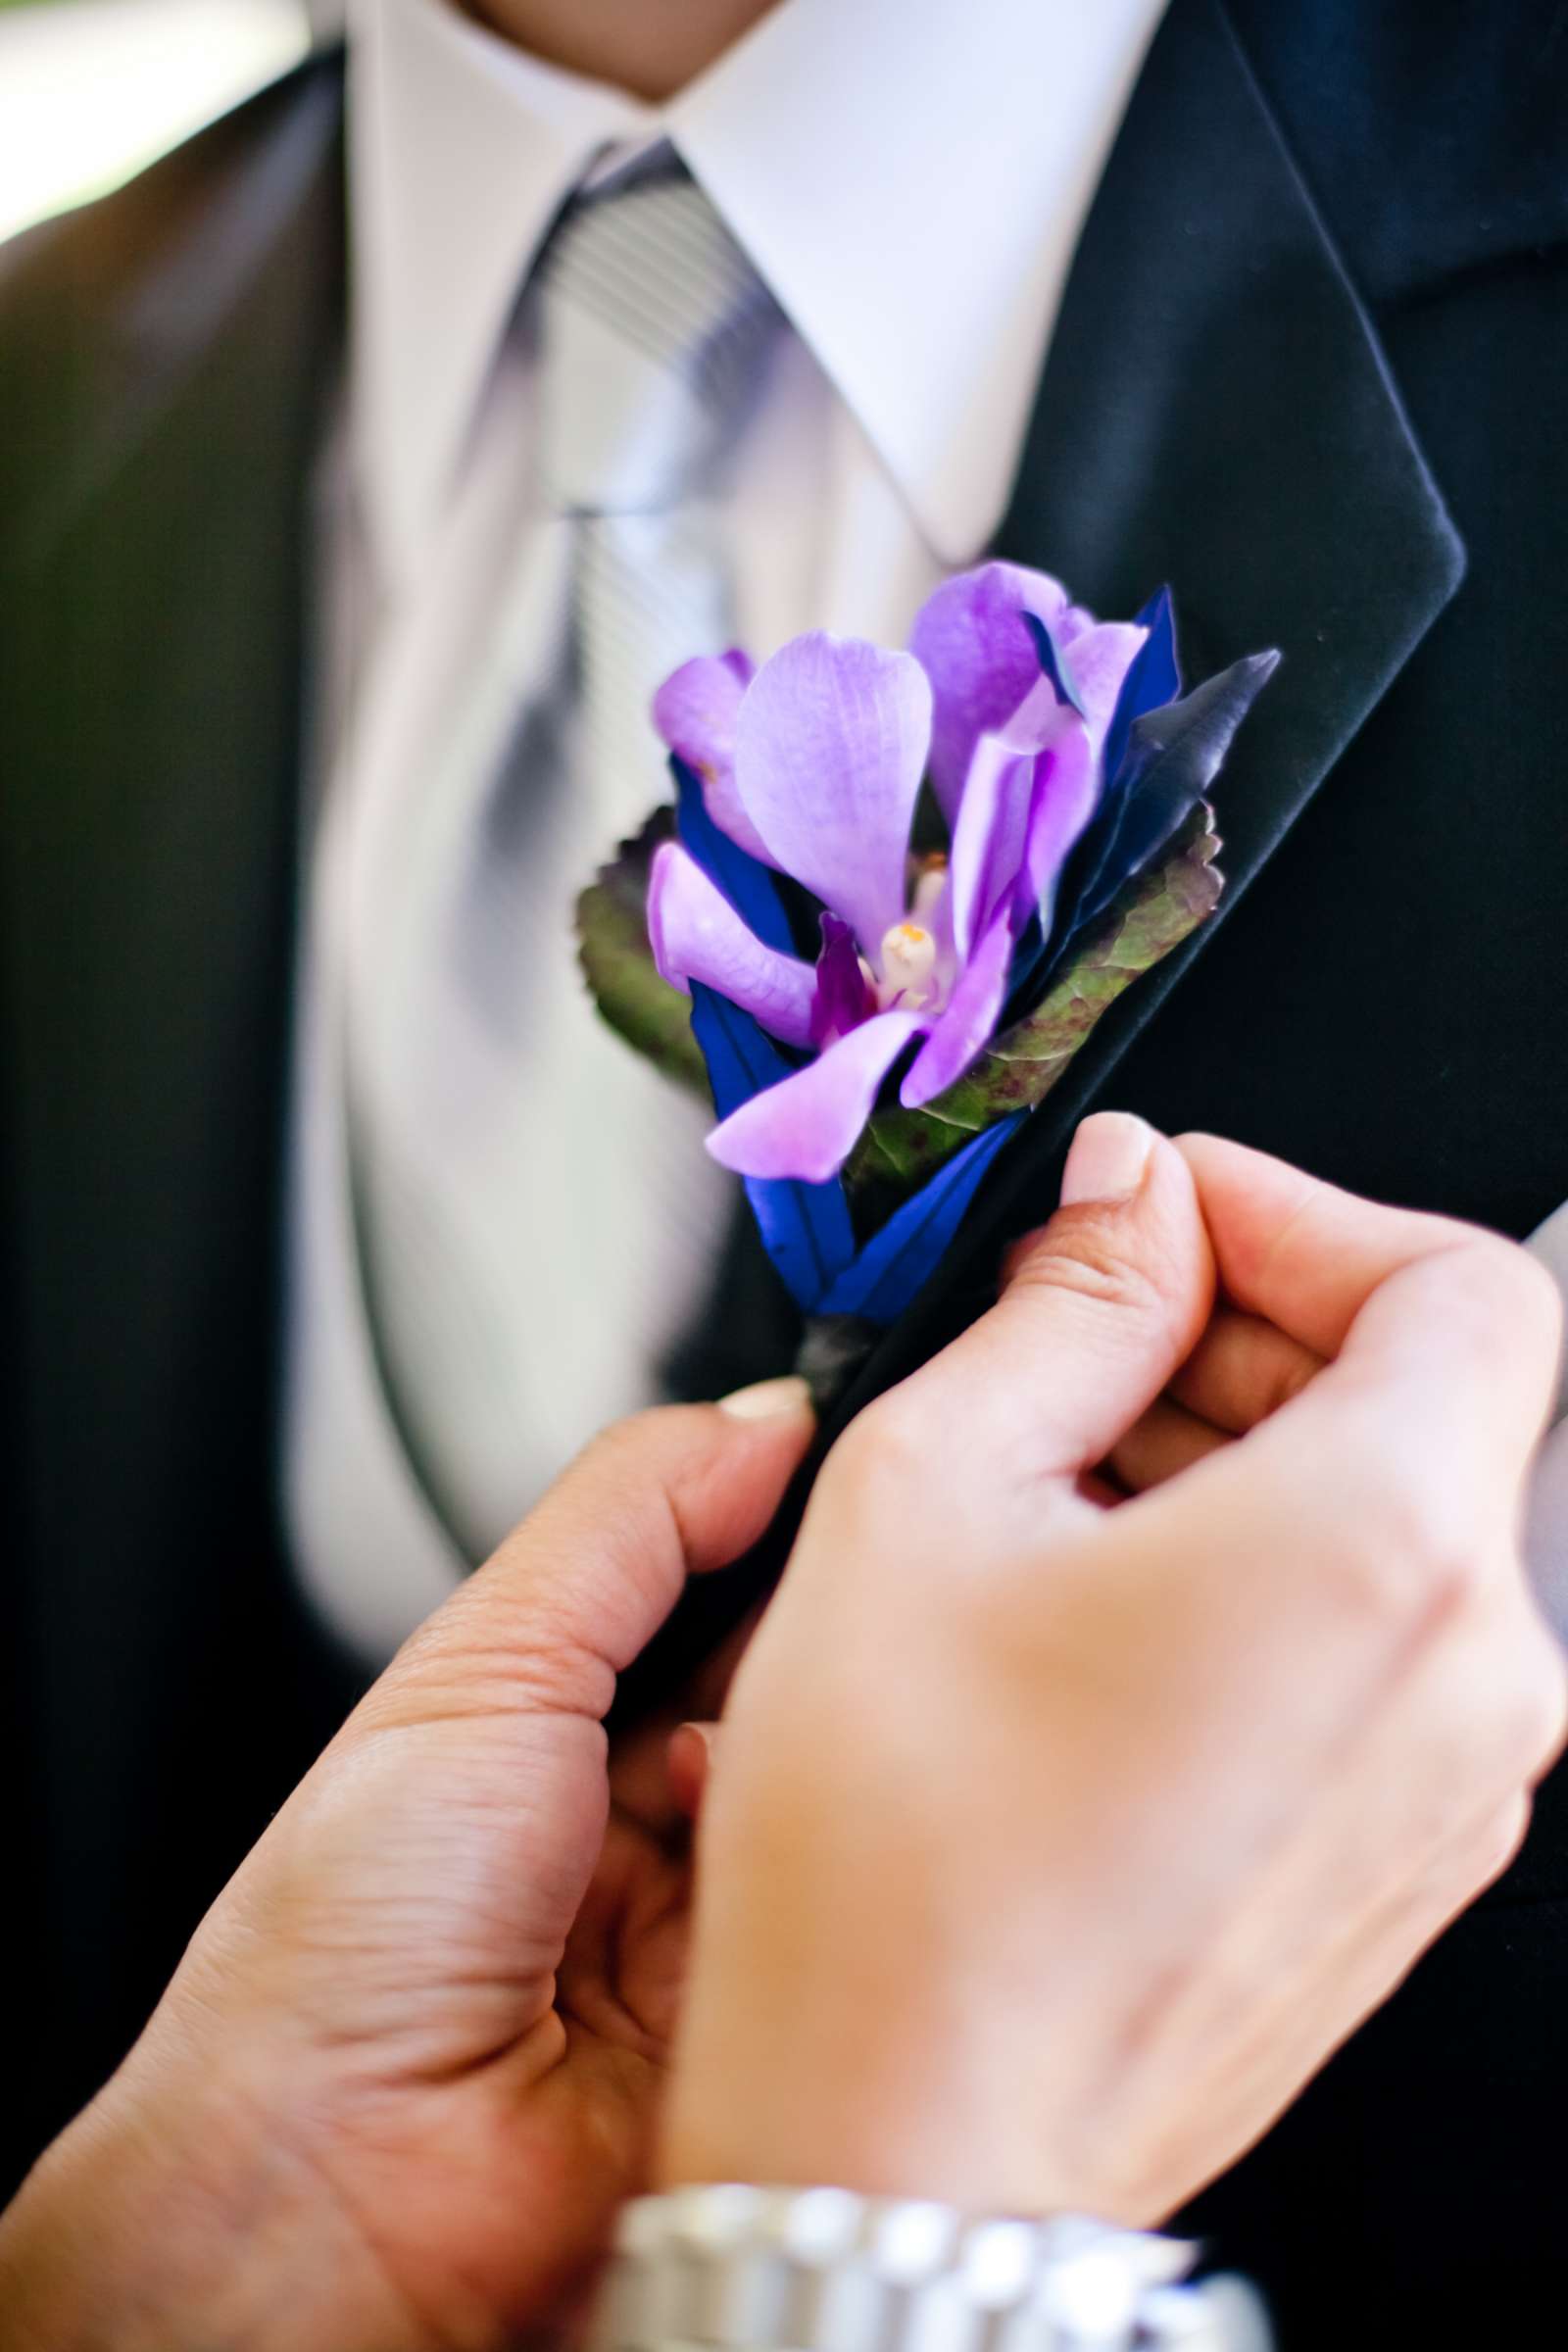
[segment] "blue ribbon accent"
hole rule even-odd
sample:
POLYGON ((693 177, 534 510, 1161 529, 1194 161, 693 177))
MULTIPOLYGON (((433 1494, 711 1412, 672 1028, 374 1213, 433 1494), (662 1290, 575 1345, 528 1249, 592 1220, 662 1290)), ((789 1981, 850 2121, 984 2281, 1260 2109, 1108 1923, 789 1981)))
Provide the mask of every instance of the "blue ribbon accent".
MULTIPOLYGON (((766 1252, 802 1309, 811 1313, 855 1256, 856 1242, 846 1196, 837 1176, 817 1185, 796 1179, 745 1178, 745 1187, 766 1252)), ((764 1089, 791 1075, 795 1067, 753 1016, 702 983, 692 981, 692 1028, 705 1057, 716 1108, 721 1119, 764 1089)))
POLYGON ((1055 645, 1045 622, 1032 612, 1024 612, 1020 615, 1033 641, 1044 674, 1049 678, 1058 702, 1069 707, 1083 717, 1083 705, 1062 654, 1055 645))
POLYGON ((1123 761, 1133 721, 1147 712, 1178 699, 1183 688, 1174 631, 1174 616, 1169 587, 1163 587, 1138 613, 1135 624, 1148 628, 1149 636, 1125 674, 1106 735, 1102 771, 1108 785, 1113 787, 1123 761))
POLYGON ((1134 719, 1097 864, 1086 873, 1074 910, 1075 931, 1096 921, 1129 879, 1144 869, 1206 792, 1241 723, 1277 662, 1277 654, 1245 657, 1181 700, 1134 719))
POLYGON ((982 1131, 950 1159, 922 1189, 904 1203, 840 1275, 818 1303, 818 1313, 854 1315, 881 1325, 891 1324, 909 1305, 936 1269, 954 1238, 985 1174, 1027 1113, 1020 1111, 982 1131))
POLYGON ((775 950, 793 956, 797 952, 783 899, 768 868, 726 835, 709 813, 699 776, 675 754, 669 761, 676 788, 677 832, 683 847, 733 906, 755 937, 775 950))

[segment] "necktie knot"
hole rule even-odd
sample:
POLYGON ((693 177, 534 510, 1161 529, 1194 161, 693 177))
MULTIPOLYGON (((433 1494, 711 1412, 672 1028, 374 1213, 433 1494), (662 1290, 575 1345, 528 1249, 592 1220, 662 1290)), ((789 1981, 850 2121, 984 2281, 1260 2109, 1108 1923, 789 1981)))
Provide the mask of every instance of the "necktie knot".
POLYGON ((663 512, 706 490, 750 412, 767 345, 783 316, 707 197, 679 165, 669 162, 622 186, 576 199, 564 216, 539 264, 535 282, 540 359, 540 464, 546 494, 560 511, 588 515, 663 512))

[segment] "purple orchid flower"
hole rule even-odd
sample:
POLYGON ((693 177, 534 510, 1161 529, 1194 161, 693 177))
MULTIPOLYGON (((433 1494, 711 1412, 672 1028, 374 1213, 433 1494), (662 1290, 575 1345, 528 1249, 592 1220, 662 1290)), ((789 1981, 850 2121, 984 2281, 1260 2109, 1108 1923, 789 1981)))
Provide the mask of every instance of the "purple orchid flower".
POLYGON ((708 1139, 713 1157, 748 1178, 827 1181, 844 1163, 895 1064, 916 1046, 898 1090, 905 1106, 921 1106, 956 1082, 987 1046, 1007 999, 1015 953, 1025 934, 1050 937, 1057 880, 1102 799, 1106 744, 1127 675, 1151 635, 1142 623, 1098 623, 1049 575, 994 563, 944 584, 921 610, 906 654, 818 632, 792 640, 757 672, 740 653, 687 662, 655 698, 655 722, 676 758, 699 781, 708 819, 740 852, 802 885, 820 906, 821 947, 814 963, 760 936, 686 847, 666 843, 655 859, 649 899, 649 932, 660 974, 682 991, 700 982, 748 1013, 801 1063, 732 1110, 708 1139), (951 835, 946 856, 917 858, 909 842, 916 802, 927 774, 951 835))

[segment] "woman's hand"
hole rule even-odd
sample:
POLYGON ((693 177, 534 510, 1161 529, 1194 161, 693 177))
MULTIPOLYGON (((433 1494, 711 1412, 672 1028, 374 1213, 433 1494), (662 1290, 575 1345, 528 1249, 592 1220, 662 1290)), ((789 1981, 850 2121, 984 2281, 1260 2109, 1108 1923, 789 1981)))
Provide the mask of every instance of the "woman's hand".
POLYGON ((641 2182, 686 1950, 688 1865, 684 1825, 666 1800, 666 1726, 654 1725, 609 1759, 602 1722, 618 1669, 641 1648, 672 1604, 685 1575, 731 1560, 763 1530, 812 1426, 803 1389, 789 1381, 714 1407, 655 1412, 612 1431, 591 1447, 503 1549, 413 1639, 287 1805, 209 1915, 142 2041, 110 2086, 41 2163, 0 2230, 0 2344, 59 2352, 433 2352, 509 2343, 546 2324, 580 2291, 618 2199, 641 2182))
POLYGON ((1527 1593, 1515 1542, 1522 1476, 1551 1390, 1558 1317, 1550 1285, 1519 1250, 1468 1228, 1368 1204, 1234 1146, 1194 1138, 1178 1151, 1129 1120, 1096 1119, 1079 1136, 1059 1215, 1016 1256, 1000 1307, 855 1424, 820 1476, 786 1580, 737 1675, 703 1803, 698 1930, 662 2162, 667 2179, 817 2180, 1026 2212, 1068 2206, 1142 2224, 1167 2215, 1241 2152, 1513 1851, 1564 1723, 1564 1667, 1527 1593), (1111 1509, 1105 1459, 1127 1484, 1154 1490, 1111 1509))

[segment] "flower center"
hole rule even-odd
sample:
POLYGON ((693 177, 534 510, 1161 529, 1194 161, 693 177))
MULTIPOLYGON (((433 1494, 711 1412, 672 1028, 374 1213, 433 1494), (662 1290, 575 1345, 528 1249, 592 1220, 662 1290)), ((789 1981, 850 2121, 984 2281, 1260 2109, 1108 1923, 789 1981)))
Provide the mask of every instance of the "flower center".
POLYGON ((925 1004, 927 991, 934 973, 937 952, 933 935, 918 923, 906 920, 891 925, 884 935, 879 949, 880 978, 877 984, 878 1005, 884 1010, 899 1003, 908 1009, 918 1009, 925 1004))

